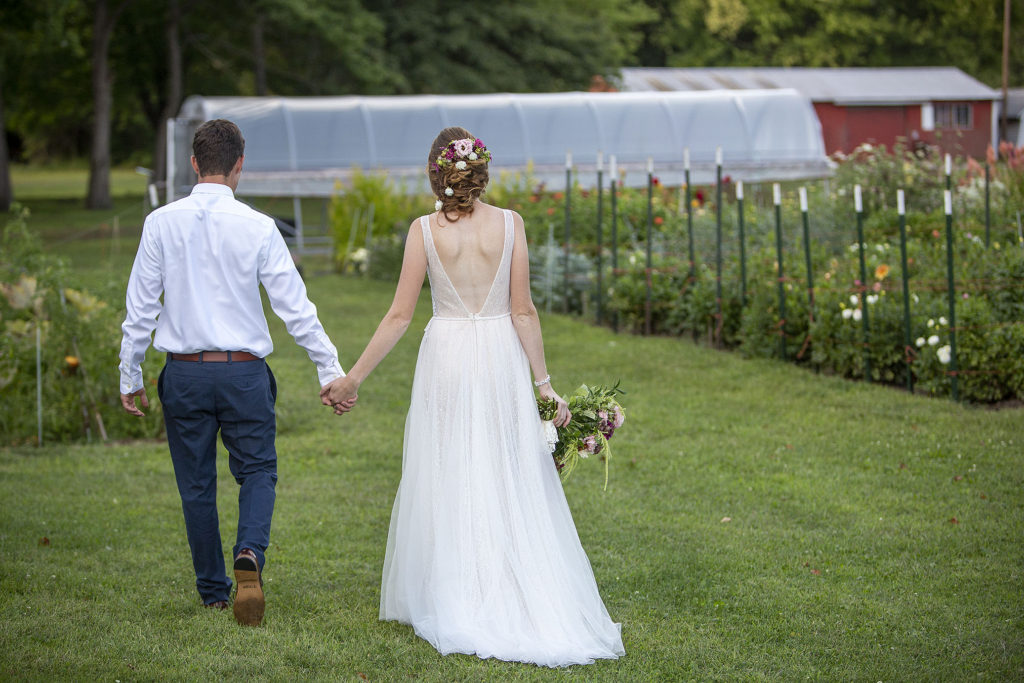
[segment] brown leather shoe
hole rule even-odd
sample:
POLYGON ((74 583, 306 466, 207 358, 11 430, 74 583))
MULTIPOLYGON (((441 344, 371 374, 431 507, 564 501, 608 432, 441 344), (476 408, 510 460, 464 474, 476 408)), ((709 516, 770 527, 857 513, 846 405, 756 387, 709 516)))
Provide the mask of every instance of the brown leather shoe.
POLYGON ((265 598, 262 588, 262 581, 256 555, 252 550, 244 549, 236 556, 234 563, 234 572, 236 587, 236 592, 233 609, 235 619, 240 625, 253 626, 261 625, 265 608, 265 598))

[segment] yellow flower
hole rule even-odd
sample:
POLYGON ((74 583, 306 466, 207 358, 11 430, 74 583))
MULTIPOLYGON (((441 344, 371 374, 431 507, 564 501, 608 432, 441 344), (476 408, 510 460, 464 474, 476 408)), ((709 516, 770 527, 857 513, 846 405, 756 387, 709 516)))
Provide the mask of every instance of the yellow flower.
POLYGON ((878 280, 883 280, 888 275, 890 271, 889 267, 885 264, 881 264, 875 268, 875 278, 878 280))

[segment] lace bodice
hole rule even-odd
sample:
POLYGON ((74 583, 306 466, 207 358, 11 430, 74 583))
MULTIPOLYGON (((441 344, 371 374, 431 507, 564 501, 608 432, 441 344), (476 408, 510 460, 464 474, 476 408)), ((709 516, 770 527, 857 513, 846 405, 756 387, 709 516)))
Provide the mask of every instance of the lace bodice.
POLYGON ((508 316, 510 312, 510 277, 512 249, 514 238, 512 214, 507 210, 503 210, 504 226, 504 239, 502 255, 488 293, 480 311, 470 311, 448 276, 437 252, 432 236, 429 217, 424 216, 420 219, 428 265, 428 274, 431 290, 433 313, 435 317, 445 319, 482 319, 508 316))

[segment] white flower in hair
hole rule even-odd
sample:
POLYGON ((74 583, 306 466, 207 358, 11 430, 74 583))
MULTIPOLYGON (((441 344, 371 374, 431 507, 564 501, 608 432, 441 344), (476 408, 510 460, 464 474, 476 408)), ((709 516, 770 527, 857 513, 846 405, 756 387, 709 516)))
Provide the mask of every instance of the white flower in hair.
POLYGON ((443 203, 440 199, 439 199, 435 201, 435 211, 440 211, 442 207, 443 203))
POLYGON ((449 186, 450 187, 446 187, 444 191, 445 195, 450 197, 454 195, 454 193, 453 189, 449 186))
POLYGON ((462 160, 460 160, 456 162, 455 167, 457 170, 465 170, 467 166, 466 162, 462 160))
POLYGON ((472 152, 466 157, 470 160, 474 161, 478 159, 478 154, 477 156, 476 152, 472 152))

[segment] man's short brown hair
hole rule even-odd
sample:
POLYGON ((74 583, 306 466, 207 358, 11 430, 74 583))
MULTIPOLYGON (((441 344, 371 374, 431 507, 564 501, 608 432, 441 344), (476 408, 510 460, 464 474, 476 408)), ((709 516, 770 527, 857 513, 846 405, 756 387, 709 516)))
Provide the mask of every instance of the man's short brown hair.
POLYGON ((238 159, 243 156, 245 142, 237 125, 227 119, 215 119, 203 123, 196 131, 193 141, 193 150, 200 176, 229 175, 238 159))

